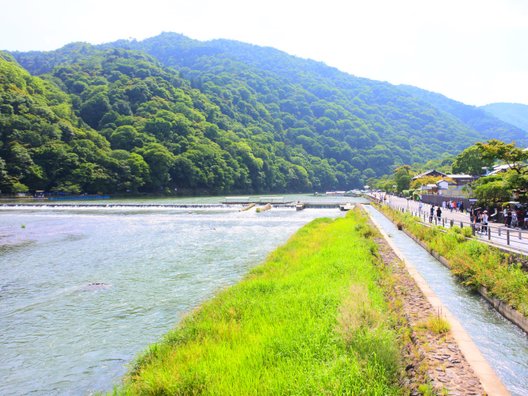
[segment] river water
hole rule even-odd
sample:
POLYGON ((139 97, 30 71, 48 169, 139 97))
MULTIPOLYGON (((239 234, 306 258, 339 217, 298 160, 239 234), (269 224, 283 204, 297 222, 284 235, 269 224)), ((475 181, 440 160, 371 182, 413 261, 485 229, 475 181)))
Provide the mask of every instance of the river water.
MULTIPOLYGON (((145 208, 39 208, 0 208, 0 377, 0 395, 48 395, 61 394, 84 395, 112 389, 126 371, 127 363, 181 320, 183 316, 217 291, 238 281, 255 265, 263 261, 268 253, 284 242, 300 227, 314 218, 340 216, 338 209, 309 209, 298 212, 291 208, 275 208, 267 212, 241 212, 236 208, 177 209, 160 206, 145 208)), ((190 203, 185 200, 147 201, 151 204, 190 203)), ((219 200, 210 198, 198 202, 215 203, 219 200)))
POLYGON ((482 297, 459 284, 449 270, 419 245, 404 233, 398 230, 395 225, 373 207, 367 206, 369 212, 386 232, 405 257, 408 262, 413 265, 446 307, 459 321, 510 392, 514 395, 523 396, 528 395, 528 336, 521 330, 503 317, 486 302, 482 297))

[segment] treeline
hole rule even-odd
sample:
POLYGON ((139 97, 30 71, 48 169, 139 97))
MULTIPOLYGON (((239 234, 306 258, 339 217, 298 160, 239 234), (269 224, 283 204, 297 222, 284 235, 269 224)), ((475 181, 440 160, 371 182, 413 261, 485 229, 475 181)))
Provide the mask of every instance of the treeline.
POLYGON ((223 40, 201 42, 168 33, 141 42, 121 41, 101 46, 75 43, 53 52, 13 53, 19 64, 9 55, 3 54, 0 60, 0 189, 4 192, 35 190, 96 193, 145 192, 227 193, 232 192, 250 193, 316 191, 362 187, 368 179, 390 173, 395 166, 437 158, 444 153, 455 153, 493 131, 493 126, 480 131, 427 102, 389 84, 353 77, 319 63, 293 57, 276 50, 223 40))
POLYGON ((465 196, 477 199, 480 206, 499 207, 513 200, 523 204, 528 204, 528 152, 525 148, 517 146, 513 143, 508 143, 495 139, 491 139, 485 142, 479 142, 467 148, 455 156, 447 158, 441 161, 432 161, 419 167, 407 165, 398 166, 392 174, 376 179, 369 180, 373 188, 400 194, 418 199, 421 193, 420 187, 430 184, 434 184, 441 180, 454 181, 447 176, 438 176, 424 175, 418 178, 424 169, 433 169, 448 174, 464 174, 472 176, 476 179, 459 192, 465 196))

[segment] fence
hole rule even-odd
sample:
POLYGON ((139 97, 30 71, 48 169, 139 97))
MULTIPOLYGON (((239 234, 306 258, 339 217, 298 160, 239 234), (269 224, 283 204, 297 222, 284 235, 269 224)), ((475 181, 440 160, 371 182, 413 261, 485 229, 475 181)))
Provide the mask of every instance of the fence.
POLYGON ((421 222, 426 225, 433 224, 448 228, 455 226, 463 227, 471 227, 473 235, 482 241, 503 247, 507 247, 524 253, 528 253, 528 231, 517 228, 511 228, 498 223, 490 223, 486 225, 471 222, 458 219, 449 218, 449 215, 439 218, 436 215, 431 217, 430 212, 425 210, 419 211, 414 210, 407 207, 395 204, 390 204, 391 207, 404 213, 408 213, 420 218, 421 222))

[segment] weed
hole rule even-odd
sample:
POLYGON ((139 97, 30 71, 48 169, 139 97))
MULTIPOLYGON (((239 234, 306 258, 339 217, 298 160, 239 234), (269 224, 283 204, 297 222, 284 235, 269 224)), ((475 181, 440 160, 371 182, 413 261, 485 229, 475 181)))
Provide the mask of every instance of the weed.
POLYGON ((391 325, 389 308, 379 283, 382 267, 377 265, 377 256, 373 254, 372 229, 368 226, 364 215, 354 209, 345 218, 316 220, 301 229, 284 245, 271 254, 265 263, 251 271, 243 281, 220 293, 189 316, 162 340, 139 358, 116 394, 393 394, 403 393, 398 385, 401 359, 396 330, 391 325))
POLYGON ((386 206, 377 207, 396 223, 402 223, 406 230, 425 243, 428 247, 447 259, 451 270, 461 281, 465 285, 476 289, 480 287, 486 288, 491 295, 515 308, 524 316, 528 316, 528 273, 517 266, 509 264, 508 257, 495 248, 470 237, 472 232, 471 228, 467 227, 462 228, 454 227, 448 232, 444 232, 440 226, 428 227, 420 223, 418 219, 408 214, 403 214, 386 206))
POLYGON ((441 317, 437 315, 434 315, 427 319, 425 325, 428 330, 436 334, 443 334, 449 332, 450 328, 450 324, 449 323, 446 319, 441 317))
POLYGON ((435 396, 436 394, 436 393, 433 386, 430 384, 421 384, 420 386, 419 384, 418 391, 424 396, 435 396))

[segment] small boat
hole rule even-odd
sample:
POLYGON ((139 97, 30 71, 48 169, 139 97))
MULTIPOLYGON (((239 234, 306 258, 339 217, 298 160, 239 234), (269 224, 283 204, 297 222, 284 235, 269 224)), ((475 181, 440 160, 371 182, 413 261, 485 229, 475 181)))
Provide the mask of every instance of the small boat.
POLYGON ((295 205, 296 210, 299 211, 303 210, 305 206, 305 204, 300 202, 297 202, 295 205))
POLYGON ((261 206, 256 208, 256 212, 259 213, 270 210, 272 207, 273 206, 269 203, 265 204, 267 205, 261 206))
POLYGON ((251 203, 245 206, 241 209, 238 211, 247 211, 251 209, 255 206, 256 206, 256 203, 251 203))
POLYGON ((340 210, 343 211, 348 211, 354 208, 355 206, 355 205, 351 203, 347 203, 345 204, 339 205, 340 210))

